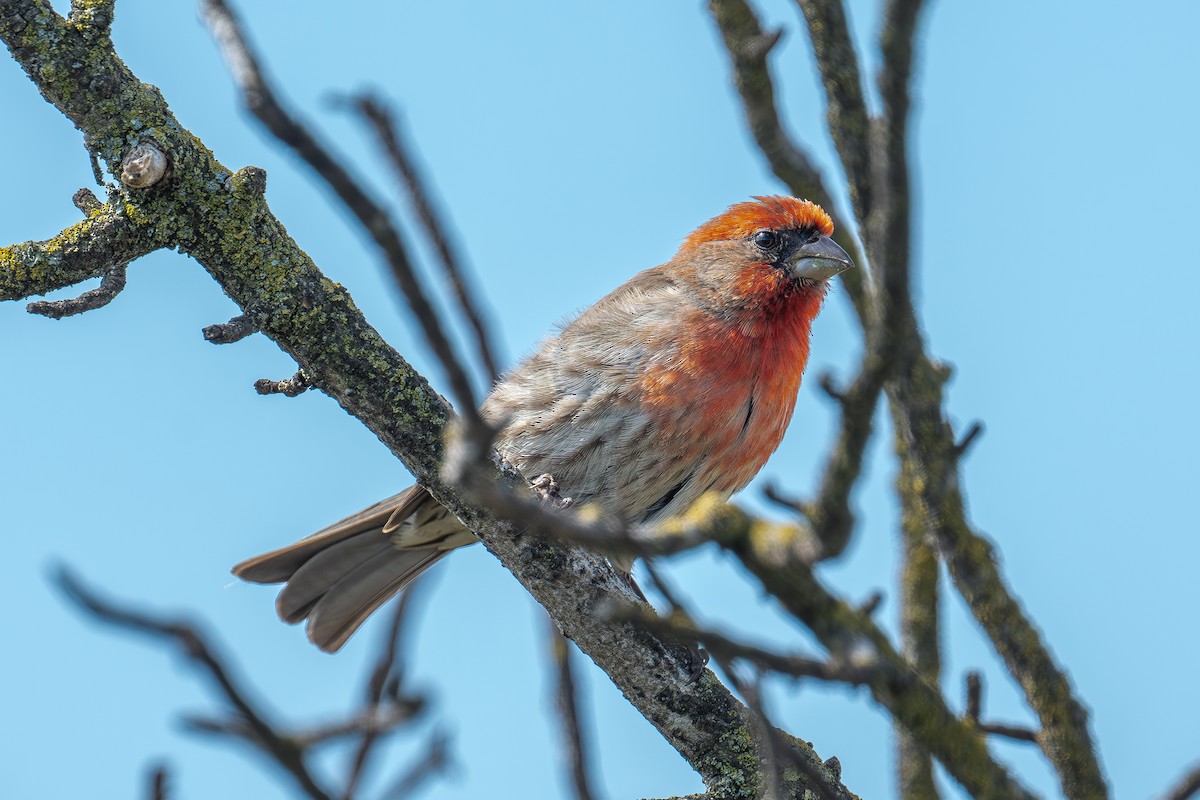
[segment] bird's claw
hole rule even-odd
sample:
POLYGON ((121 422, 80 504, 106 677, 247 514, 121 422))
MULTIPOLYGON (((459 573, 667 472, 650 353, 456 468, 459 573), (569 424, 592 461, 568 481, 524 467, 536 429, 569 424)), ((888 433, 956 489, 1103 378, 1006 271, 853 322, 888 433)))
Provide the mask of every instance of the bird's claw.
POLYGON ((570 507, 573 502, 572 498, 560 496, 559 486, 553 475, 546 473, 533 478, 530 482, 531 489, 541 502, 548 504, 557 509, 565 509, 570 507))

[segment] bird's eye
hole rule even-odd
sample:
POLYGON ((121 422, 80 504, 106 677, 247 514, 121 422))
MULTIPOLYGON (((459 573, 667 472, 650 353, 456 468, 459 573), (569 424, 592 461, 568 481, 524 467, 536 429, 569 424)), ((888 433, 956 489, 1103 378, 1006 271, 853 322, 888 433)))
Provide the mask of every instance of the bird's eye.
POLYGON ((778 237, 774 231, 764 230, 754 234, 753 239, 753 243, 758 247, 765 250, 770 249, 775 246, 778 237))

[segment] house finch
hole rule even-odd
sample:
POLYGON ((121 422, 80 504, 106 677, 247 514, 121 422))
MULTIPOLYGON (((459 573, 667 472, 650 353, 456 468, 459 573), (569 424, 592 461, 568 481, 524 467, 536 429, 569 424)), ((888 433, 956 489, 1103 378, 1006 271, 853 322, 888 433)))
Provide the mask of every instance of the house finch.
MULTIPOLYGON (((527 476, 550 474, 577 504, 592 503, 632 524, 645 524, 680 513, 706 491, 730 495, 747 485, 780 443, 790 419, 809 352, 810 327, 824 299, 829 279, 853 265, 847 254, 831 240, 832 222, 819 205, 776 195, 734 205, 690 234, 670 262, 640 273, 581 314, 499 382, 481 407, 482 418, 503 428, 496 441, 497 450, 527 476)), ((280 617, 291 624, 307 618, 308 638, 324 651, 336 651, 372 612, 450 550, 475 542, 477 538, 418 484, 290 546, 238 564, 233 573, 253 583, 286 583, 276 601, 280 617)))

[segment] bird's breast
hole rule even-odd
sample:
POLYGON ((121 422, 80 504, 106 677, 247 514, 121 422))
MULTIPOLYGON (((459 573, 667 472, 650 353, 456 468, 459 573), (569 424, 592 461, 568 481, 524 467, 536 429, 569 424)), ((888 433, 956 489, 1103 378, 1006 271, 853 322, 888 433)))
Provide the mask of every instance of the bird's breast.
POLYGON ((790 421, 808 355, 811 316, 805 313, 778 313, 748 318, 726 318, 695 312, 681 328, 670 357, 648 364, 642 378, 642 406, 659 431, 660 446, 695 464, 694 494, 712 491, 730 494, 744 487, 761 468, 780 443, 790 421))

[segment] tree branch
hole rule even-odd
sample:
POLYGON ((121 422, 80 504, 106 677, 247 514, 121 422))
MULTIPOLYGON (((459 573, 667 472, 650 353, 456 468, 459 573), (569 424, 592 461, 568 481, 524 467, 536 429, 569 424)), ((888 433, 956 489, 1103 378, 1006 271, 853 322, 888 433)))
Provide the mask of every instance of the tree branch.
MULTIPOLYGON (((135 78, 106 42, 93 42, 58 16, 45 0, 11 0, 0 20, 0 37, 46 98, 83 131, 91 151, 110 165, 120 164, 132 137, 151 138, 169 159, 171 175, 149 189, 120 188, 119 201, 142 238, 154 235, 198 260, 258 328, 294 358, 305 374, 381 439, 431 493, 466 524, 542 604, 565 633, 606 672, 628 699, 697 770, 713 795, 754 795, 762 768, 748 732, 752 715, 710 674, 692 683, 688 648, 667 643, 632 627, 599 622, 594 610, 612 597, 628 597, 625 583, 599 555, 521 535, 516 528, 464 500, 462 494, 440 477, 444 432, 451 413, 443 399, 365 321, 345 289, 326 278, 288 235, 262 198, 262 182, 246 169, 233 174, 173 117, 159 91, 135 78)), ((82 279, 51 264, 33 279, 0 262, 0 287, 58 287, 82 279)), ((25 296, 25 290, 13 288, 8 296, 25 296)))
POLYGON ((352 176, 343 159, 335 158, 302 123, 286 110, 267 81, 238 20, 224 0, 201 0, 203 16, 240 90, 246 107, 276 139, 290 148, 324 180, 378 246, 423 330, 428 344, 446 369, 451 388, 465 419, 473 420, 477 401, 469 379, 456 356, 434 309, 418 279, 405 243, 384 208, 366 192, 361 181, 352 176))
POLYGON ((955 436, 943 413, 943 385, 949 373, 921 354, 910 371, 893 377, 888 388, 899 447, 909 460, 900 490, 903 504, 920 510, 922 527, 936 542, 955 586, 1024 693, 1041 726, 1038 742, 1058 774, 1065 795, 1071 798, 1107 798, 1108 789, 1088 726, 1088 711, 1074 696, 1069 680, 1002 578, 991 544, 973 530, 967 518, 959 483, 955 436))
POLYGON ((410 153, 411 146, 402 138, 398 123, 381 101, 368 95, 360 95, 349 99, 349 103, 371 127, 405 190, 422 228, 437 254, 444 274, 452 287, 461 312, 473 330, 478 355, 487 372, 489 381, 496 381, 500 372, 492 347, 493 339, 477 302, 474 298, 465 278, 466 268, 459 254, 461 249, 451 236, 448 223, 434 203, 426 182, 417 169, 416 160, 410 153))
MULTIPOLYGON (((154 232, 134 223, 113 206, 101 206, 84 219, 47 241, 22 243, 0 248, 0 300, 15 300, 48 293, 92 278, 109 276, 119 271, 123 276, 124 264, 165 246, 165 240, 154 232)), ((69 306, 38 303, 35 313, 56 316, 49 308, 60 310, 70 307, 69 313, 80 313, 88 302, 80 298, 69 306)), ((115 278, 107 278, 111 290, 115 278)))
POLYGON ((66 567, 58 567, 53 580, 68 598, 101 621, 159 639, 174 641, 185 656, 207 674, 262 748, 269 753, 273 761, 288 773, 306 795, 314 800, 332 800, 332 796, 323 789, 308 769, 302 749, 289 739, 279 736, 262 711, 252 703, 198 629, 184 621, 153 617, 129 608, 123 608, 104 600, 87 588, 66 567))
POLYGON ((1175 785, 1168 789, 1163 796, 1163 800, 1188 800, 1200 793, 1200 764, 1197 764, 1181 777, 1175 785))
POLYGON ((970 727, 951 712, 940 692, 897 652, 874 622, 829 592, 814 575, 807 560, 808 548, 798 528, 756 520, 731 504, 721 504, 715 497, 703 497, 674 524, 693 526, 736 555, 793 616, 810 628, 819 640, 833 655, 851 663, 871 663, 880 670, 879 677, 869 684, 872 695, 905 730, 937 757, 952 777, 976 798, 1030 798, 1034 796, 989 755, 985 745, 970 727))
POLYGON ((548 621, 547 632, 551 661, 557 676, 555 684, 555 706, 560 720, 563 737, 563 749, 566 756, 571 783, 576 800, 591 800, 595 795, 592 786, 585 742, 580 718, 578 691, 572 663, 570 642, 554 626, 553 621, 548 621))

